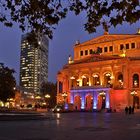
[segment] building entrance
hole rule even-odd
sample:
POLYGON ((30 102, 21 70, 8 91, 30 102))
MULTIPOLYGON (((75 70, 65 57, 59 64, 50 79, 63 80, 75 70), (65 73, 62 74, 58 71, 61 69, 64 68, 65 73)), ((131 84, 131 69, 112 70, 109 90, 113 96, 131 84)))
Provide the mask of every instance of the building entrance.
POLYGON ((98 98, 98 104, 97 108, 100 110, 105 109, 106 105, 106 99, 105 95, 99 95, 98 98))
POLYGON ((75 96, 74 100, 74 104, 75 110, 81 110, 81 97, 79 96, 75 96))
POLYGON ((93 96, 89 95, 87 95, 85 99, 86 99, 85 102, 85 109, 88 110, 92 110, 93 104, 93 96))

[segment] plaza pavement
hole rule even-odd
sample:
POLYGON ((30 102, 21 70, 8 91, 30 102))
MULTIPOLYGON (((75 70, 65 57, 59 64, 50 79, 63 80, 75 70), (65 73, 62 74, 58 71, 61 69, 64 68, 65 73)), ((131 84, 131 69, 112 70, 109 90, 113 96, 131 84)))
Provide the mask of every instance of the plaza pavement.
POLYGON ((36 120, 8 121, 0 121, 0 140, 139 140, 140 138, 140 112, 134 113, 136 114, 126 115, 122 112, 123 113, 100 113, 76 112, 74 113, 64 113, 60 114, 46 113, 43 115, 47 118, 45 119, 36 120))

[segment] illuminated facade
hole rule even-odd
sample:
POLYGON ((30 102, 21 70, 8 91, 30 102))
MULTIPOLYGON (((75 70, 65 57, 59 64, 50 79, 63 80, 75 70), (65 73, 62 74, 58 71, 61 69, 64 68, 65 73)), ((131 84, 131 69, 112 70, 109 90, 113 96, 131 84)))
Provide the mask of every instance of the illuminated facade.
POLYGON ((47 37, 43 36, 42 35, 39 39, 38 37, 38 44, 37 44, 33 42, 29 42, 27 39, 27 38, 30 34, 29 33, 22 36, 21 45, 20 65, 20 86, 27 90, 27 91, 37 93, 39 94, 40 92, 41 86, 43 82, 47 82, 48 76, 48 47, 49 43, 47 37))
POLYGON ((74 60, 70 56, 69 59, 68 64, 65 65, 62 70, 59 71, 57 75, 57 103, 64 103, 63 93, 66 92, 68 96, 67 97, 67 103, 74 106, 72 107, 77 110, 83 109, 87 110, 91 110, 95 109, 99 110, 107 108, 111 108, 113 109, 120 110, 125 108, 125 106, 133 105, 138 109, 140 105, 139 96, 140 98, 140 80, 139 82, 140 76, 140 34, 129 35, 131 34, 110 34, 107 32, 105 32, 104 35, 92 39, 83 43, 76 42, 74 49, 74 60))

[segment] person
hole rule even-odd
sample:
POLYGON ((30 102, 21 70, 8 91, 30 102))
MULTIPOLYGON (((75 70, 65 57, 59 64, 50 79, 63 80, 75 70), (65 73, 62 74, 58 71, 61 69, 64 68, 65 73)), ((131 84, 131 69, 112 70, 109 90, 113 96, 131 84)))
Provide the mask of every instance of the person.
POLYGON ((134 105, 132 108, 132 114, 134 114, 134 105))
POLYGON ((125 109, 125 113, 127 116, 128 112, 128 107, 126 105, 125 109))
POLYGON ((131 114, 132 110, 131 106, 129 106, 129 114, 131 114))

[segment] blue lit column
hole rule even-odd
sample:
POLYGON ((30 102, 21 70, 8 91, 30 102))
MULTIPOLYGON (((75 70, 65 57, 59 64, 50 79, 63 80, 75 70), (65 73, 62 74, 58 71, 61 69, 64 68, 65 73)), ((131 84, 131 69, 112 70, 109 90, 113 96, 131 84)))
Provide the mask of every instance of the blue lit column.
POLYGON ((106 108, 110 108, 110 100, 109 93, 110 92, 106 91, 106 108))
POLYGON ((70 95, 70 103, 73 104, 74 104, 74 93, 71 92, 70 95))
POLYGON ((81 109, 85 109, 85 94, 83 92, 81 95, 81 109))
POLYGON ((93 110, 96 110, 97 108, 97 104, 98 100, 97 97, 97 93, 96 90, 93 94, 93 110))

